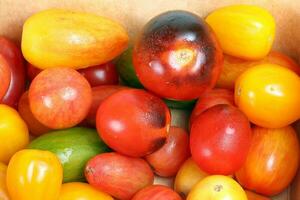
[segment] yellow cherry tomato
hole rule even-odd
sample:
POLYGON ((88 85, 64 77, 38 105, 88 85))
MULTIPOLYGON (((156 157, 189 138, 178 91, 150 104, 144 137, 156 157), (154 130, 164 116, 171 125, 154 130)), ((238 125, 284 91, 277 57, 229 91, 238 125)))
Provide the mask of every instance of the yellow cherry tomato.
POLYGON ((271 64, 263 64, 251 68, 245 71, 237 80, 235 86, 235 103, 247 116, 252 123, 267 128, 280 128, 288 125, 300 118, 300 79, 298 75, 290 70, 280 66, 271 64))
POLYGON ((18 152, 12 157, 9 163, 7 170, 7 175, 6 179, 7 187, 11 200, 56 200, 58 199, 62 182, 63 172, 62 166, 59 160, 56 155, 48 151, 26 149, 18 152))
POLYGON ((249 5, 234 5, 221 8, 214 11, 206 17, 206 22, 211 26, 218 38, 224 53, 237 57, 251 60, 260 59, 266 56, 269 52, 272 46, 274 40, 275 30, 275 22, 273 16, 266 10, 260 7, 249 5))
POLYGON ((0 104, 0 141, 3 141, 0 146, 0 162, 8 163, 9 160, 14 153, 26 147, 29 142, 29 134, 27 126, 23 119, 20 116, 17 111, 10 107, 6 105, 2 104, 0 104))
POLYGON ((108 194, 98 190, 89 185, 90 184, 77 182, 73 182, 71 183, 67 183, 63 184, 61 190, 60 195, 58 200, 113 200, 113 198, 109 195, 108 194))
POLYGON ((187 200, 206 200, 210 199, 217 200, 247 200, 247 197, 245 192, 241 186, 234 180, 233 179, 226 176, 218 175, 212 175, 214 176, 209 176, 205 178, 195 185, 189 194, 187 198, 187 200))
POLYGON ((7 191, 6 180, 6 176, 7 166, 5 164, 1 163, 0 163, 0 200, 9 200, 8 192, 7 191))

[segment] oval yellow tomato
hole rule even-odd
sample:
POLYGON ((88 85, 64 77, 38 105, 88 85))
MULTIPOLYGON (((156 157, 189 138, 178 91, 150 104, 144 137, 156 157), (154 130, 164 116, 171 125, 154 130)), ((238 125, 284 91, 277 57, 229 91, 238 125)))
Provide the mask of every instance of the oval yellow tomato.
POLYGON ((263 64, 251 68, 245 71, 237 80, 235 86, 235 103, 247 116, 252 123, 267 128, 280 128, 288 125, 300 118, 300 79, 298 75, 286 68, 271 64, 263 64))
POLYGON ((206 17, 206 22, 209 24, 216 34, 219 41, 224 52, 229 55, 241 58, 253 60, 262 58, 266 56, 269 52, 272 46, 274 38, 275 32, 275 23, 274 19, 270 13, 266 10, 260 7, 249 5, 234 5, 221 8, 214 11, 206 17))
POLYGON ((23 119, 20 116, 17 111, 10 107, 6 105, 2 104, 0 104, 0 141, 6 141, 1 143, 0 148, 0 162, 8 163, 9 160, 14 153, 26 147, 29 142, 29 134, 27 126, 23 119))
POLYGON ((7 166, 5 164, 1 163, 0 163, 0 200, 9 200, 8 192, 7 191, 6 180, 6 176, 7 166))
POLYGON ((59 196, 60 189, 62 184, 63 170, 60 162, 56 155, 48 151, 36 150, 32 150, 26 149, 18 152, 12 157, 9 163, 7 170, 7 175, 6 179, 7 187, 11 200, 57 200, 59 196))
POLYGON ((113 200, 113 198, 109 195, 105 193, 94 188, 88 184, 87 183, 73 182, 71 183, 67 183, 63 184, 61 190, 59 198, 59 200, 113 200))
POLYGON ((227 199, 234 200, 247 200, 247 197, 245 192, 241 186, 234 180, 233 179, 226 176, 218 175, 212 175, 214 176, 209 176, 205 178, 195 185, 191 191, 188 195, 187 200, 204 200, 208 199, 219 200, 223 200, 227 199))

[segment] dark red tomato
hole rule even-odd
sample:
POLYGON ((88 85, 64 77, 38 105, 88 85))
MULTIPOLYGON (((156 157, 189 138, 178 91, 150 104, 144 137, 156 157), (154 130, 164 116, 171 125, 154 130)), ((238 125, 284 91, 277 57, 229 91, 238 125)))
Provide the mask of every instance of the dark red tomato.
POLYGON ((178 193, 177 193, 168 187, 161 185, 151 185, 153 186, 149 186, 141 190, 137 193, 136 193, 132 199, 133 200, 182 200, 178 193))
POLYGON ((196 15, 185 11, 169 11, 154 18, 144 27, 134 47, 133 60, 135 70, 140 81, 146 88, 164 98, 179 100, 190 100, 198 98, 205 91, 214 87, 222 69, 223 57, 222 51, 218 42, 214 34, 206 22, 196 15))
POLYGON ((203 112, 209 108, 219 104, 225 104, 234 105, 234 95, 232 91, 225 89, 213 89, 209 91, 200 96, 191 114, 189 123, 190 127, 191 127, 194 120, 203 112))
POLYGON ((29 63, 27 63, 27 76, 31 82, 38 74, 42 71, 42 70, 36 67, 29 63))
POLYGON ((11 77, 11 73, 9 65, 5 59, 1 54, 0 57, 0 78, 1 82, 0 87, 0 101, 6 93, 8 88, 9 88, 11 77))
POLYGON ((210 174, 231 175, 232 174, 241 168, 246 159, 247 154, 249 150, 251 142, 251 134, 250 123, 245 115, 235 107, 223 104, 221 105, 217 105, 207 110, 197 117, 194 121, 191 128, 190 143, 191 151, 193 160, 198 164, 201 169, 210 174))
POLYGON ((166 142, 163 147, 151 154, 146 157, 147 162, 151 165, 157 175, 164 177, 168 177, 175 176, 183 162, 190 157, 189 138, 188 133, 182 128, 172 126, 169 131, 169 135, 166 142))
POLYGON ((8 63, 10 67, 11 73, 11 79, 9 87, 4 97, 3 97, 1 102, 10 106, 17 107, 17 104, 21 96, 25 89, 25 75, 24 60, 20 49, 16 46, 17 45, 7 38, 0 36, 0 54, 5 58, 8 63))
POLYGON ((114 93, 124 89, 128 89, 128 87, 117 85, 104 85, 102 86, 93 87, 92 90, 92 104, 89 112, 84 122, 84 124, 95 127, 96 125, 96 118, 97 110, 100 105, 103 101, 103 100, 114 93))
POLYGON ((160 148, 165 143, 170 125, 170 111, 164 102, 159 98, 141 89, 127 89, 118 92, 105 99, 101 104, 97 112, 96 125, 99 134, 106 144, 114 150, 125 155, 136 157, 144 156, 153 152, 160 148))

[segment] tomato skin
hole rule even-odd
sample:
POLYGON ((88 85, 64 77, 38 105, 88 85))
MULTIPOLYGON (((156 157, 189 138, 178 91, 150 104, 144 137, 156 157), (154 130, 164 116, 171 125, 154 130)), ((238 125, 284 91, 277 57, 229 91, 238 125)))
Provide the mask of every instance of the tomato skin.
POLYGON ((168 187, 161 185, 153 185, 145 188, 136 193, 132 199, 133 200, 182 200, 182 199, 178 194, 168 187))
POLYGON ((58 200, 113 200, 113 198, 109 195, 94 188, 88 184, 86 183, 76 182, 72 182, 70 183, 66 183, 62 185, 60 193, 59 198, 58 200))
POLYGON ((3 200, 8 200, 10 199, 8 193, 6 183, 6 178, 7 166, 4 164, 0 162, 0 199, 3 200))
POLYGON ((9 66, 7 62, 4 57, 0 54, 0 78, 1 82, 0 89, 0 101, 6 93, 9 87, 11 79, 11 71, 9 66))
POLYGON ((299 119, 300 115, 300 92, 300 79, 298 75, 292 71, 283 67, 271 64, 262 64, 251 68, 244 72, 237 80, 235 84, 235 103, 247 116, 251 122, 259 126, 269 128, 280 128, 288 125, 299 119))
POLYGON ((209 109, 196 118, 191 128, 190 141, 191 152, 193 160, 198 164, 201 169, 210 174, 217 174, 228 175, 232 174, 242 167, 247 155, 251 142, 251 134, 250 123, 244 114, 233 106, 221 104, 223 105, 217 105, 209 109))
POLYGON ((245 190, 248 200, 271 200, 271 199, 260 195, 250 191, 246 190, 245 190))
POLYGON ((296 173, 299 165, 299 142, 295 130, 289 126, 278 129, 270 129, 258 127, 257 126, 253 128, 253 138, 247 159, 242 168, 236 173, 236 177, 240 184, 248 189, 264 195, 271 196, 278 194, 286 188, 290 184, 296 173))
POLYGON ((214 34, 206 22, 196 15, 185 11, 170 11, 161 14, 151 20, 146 24, 136 42, 133 53, 133 64, 138 77, 144 87, 158 95, 165 98, 175 100, 192 100, 197 98, 204 92, 214 87, 221 71, 223 59, 223 54, 219 44, 214 34))
POLYGON ((0 54, 5 58, 9 65, 11 73, 11 79, 9 87, 5 95, 2 99, 1 103, 6 104, 13 107, 16 107, 20 97, 24 91, 25 89, 25 80, 26 78, 25 73, 24 60, 22 54, 20 50, 16 45, 16 44, 7 38, 0 36, 0 54))
POLYGON ((113 153, 106 153, 100 154, 91 159, 87 164, 85 170, 85 175, 87 180, 90 185, 119 199, 126 200, 131 199, 134 194, 141 189, 153 183, 154 176, 152 171, 150 167, 145 160, 139 158, 135 158, 124 156, 120 154, 112 152, 113 153))
POLYGON ((11 199, 12 200, 57 200, 58 198, 62 182, 63 172, 60 162, 56 156, 52 153, 48 151, 32 150, 26 149, 18 152, 13 156, 9 163, 7 170, 7 186, 11 199))
POLYGON ((142 157, 155 151, 161 147, 165 143, 170 125, 170 111, 163 101, 159 98, 143 90, 137 89, 125 89, 114 94, 105 99, 101 104, 97 112, 97 121, 96 123, 98 132, 100 136, 109 147, 122 154, 135 157, 142 157))
POLYGON ((146 160, 154 170, 157 175, 164 177, 170 177, 175 176, 179 169, 182 163, 190 156, 189 139, 188 133, 182 128, 172 126, 169 131, 169 134, 166 143, 158 150, 151 154, 146 156, 146 160))

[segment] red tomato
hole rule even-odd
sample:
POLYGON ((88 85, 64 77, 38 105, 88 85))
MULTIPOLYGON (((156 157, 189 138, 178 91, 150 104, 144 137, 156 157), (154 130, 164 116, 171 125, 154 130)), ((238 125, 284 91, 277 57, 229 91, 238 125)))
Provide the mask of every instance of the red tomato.
POLYGON ((3 56, 1 54, 0 56, 0 78, 1 82, 0 87, 0 101, 6 93, 8 88, 9 88, 11 77, 11 73, 10 68, 7 62, 3 56))
POLYGON ((290 184, 296 173, 299 165, 299 142, 295 131, 292 127, 288 126, 280 129, 271 129, 256 127, 253 128, 253 139, 247 159, 242 168, 236 173, 236 177, 240 184, 246 188, 267 196, 272 196, 277 194, 284 190, 290 184))
POLYGON ((153 185, 145 188, 136 193, 132 199, 133 200, 182 200, 182 198, 174 191, 168 187, 161 185, 153 185))
POLYGON ((219 174, 228 175, 232 174, 242 167, 247 155, 251 142, 251 133, 250 124, 246 116, 236 108, 232 106, 222 104, 224 105, 217 105, 207 110, 194 120, 191 130, 190 141, 191 151, 193 159, 199 166, 203 170, 210 174, 219 174))
POLYGON ((139 37, 133 51, 133 61, 135 70, 140 81, 146 88, 162 97, 171 99, 182 100, 189 100, 196 99, 204 92, 214 87, 221 71, 223 59, 222 51, 213 32, 203 19, 191 13, 184 11, 170 11, 157 16, 147 23, 139 37))
POLYGON ((9 65, 11 72, 11 79, 9 87, 5 95, 2 99, 2 103, 6 104, 10 106, 16 107, 19 100, 21 96, 25 89, 25 73, 24 62, 22 54, 19 48, 10 40, 4 37, 0 36, 0 54, 5 58, 9 65))
POLYGON ((154 170, 156 174, 160 176, 167 177, 175 176, 183 162, 190 157, 189 138, 188 133, 182 128, 172 126, 169 131, 169 135, 166 142, 163 147, 151 154, 145 157, 147 161, 154 170))
POLYGON ((29 63, 27 63, 27 76, 31 82, 38 74, 42 71, 42 70, 36 67, 29 63))
POLYGON ((144 156, 153 152, 160 148, 165 143, 170 125, 170 111, 164 102, 159 98, 143 90, 137 89, 127 89, 118 92, 105 99, 101 104, 97 112, 97 116, 96 123, 98 132, 100 136, 109 147, 122 154, 137 157, 144 156))

